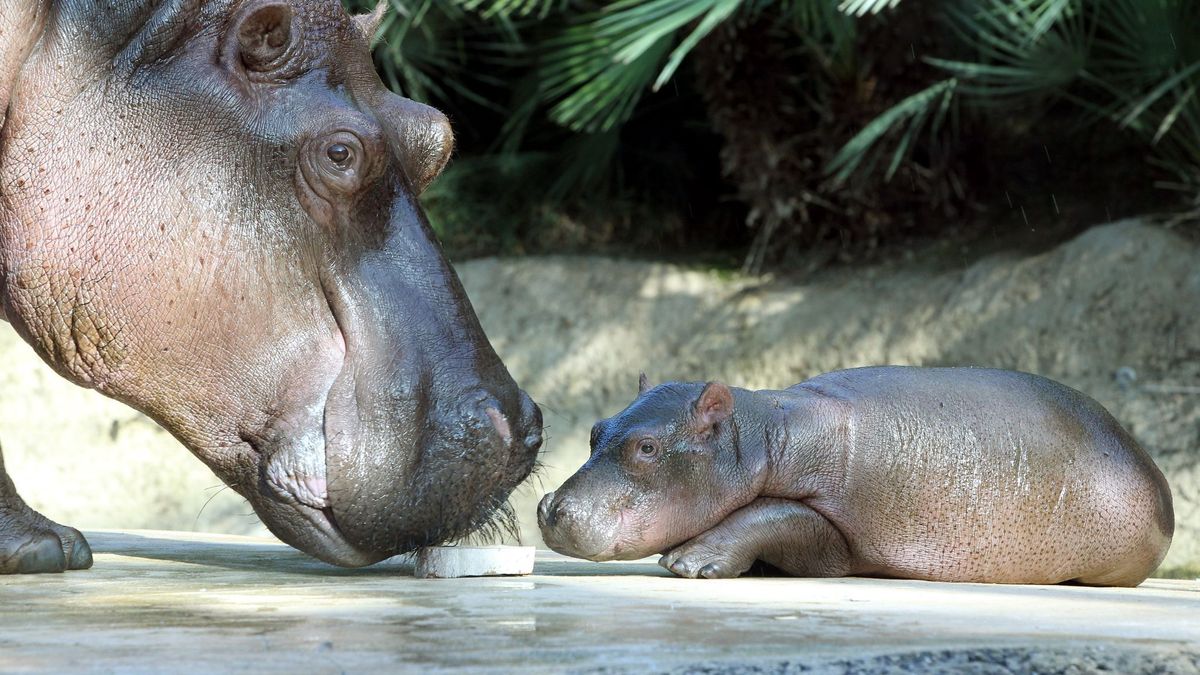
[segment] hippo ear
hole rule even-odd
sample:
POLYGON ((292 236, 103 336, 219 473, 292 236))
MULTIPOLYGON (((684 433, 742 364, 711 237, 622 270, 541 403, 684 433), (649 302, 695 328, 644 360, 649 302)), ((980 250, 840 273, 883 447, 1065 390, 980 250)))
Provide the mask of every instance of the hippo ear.
POLYGON ((652 387, 645 373, 641 372, 639 375, 639 384, 638 395, 640 396, 652 387))
POLYGON ((379 0, 375 8, 371 13, 353 16, 353 20, 359 31, 369 43, 373 43, 384 16, 387 6, 386 0, 379 0))
POLYGON ((376 103, 376 112, 393 131, 404 170, 412 184, 416 194, 420 194, 441 172, 449 160, 454 148, 453 131, 446 116, 434 108, 391 93, 387 93, 376 103))
POLYGON ((293 11, 286 2, 268 2, 261 4, 249 11, 242 19, 238 27, 238 37, 240 57, 246 68, 251 71, 262 72, 270 70, 286 52, 291 41, 293 11))
POLYGON ((694 418, 701 430, 708 430, 726 420, 732 415, 734 404, 732 393, 727 386, 719 382, 708 382, 693 405, 694 418))

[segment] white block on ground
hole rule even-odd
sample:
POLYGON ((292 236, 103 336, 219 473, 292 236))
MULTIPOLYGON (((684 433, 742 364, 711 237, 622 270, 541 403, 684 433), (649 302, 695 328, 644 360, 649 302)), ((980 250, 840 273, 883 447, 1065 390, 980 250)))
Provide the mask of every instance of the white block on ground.
POLYGON ((417 551, 414 575, 419 578, 448 578, 490 576, 527 575, 533 572, 535 547, 529 546, 435 546, 423 548, 417 551))

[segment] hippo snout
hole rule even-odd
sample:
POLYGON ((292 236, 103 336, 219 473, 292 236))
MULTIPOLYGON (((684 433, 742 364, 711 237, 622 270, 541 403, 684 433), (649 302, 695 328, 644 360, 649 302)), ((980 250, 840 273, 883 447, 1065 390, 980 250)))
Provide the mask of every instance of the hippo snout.
POLYGON ((590 508, 575 499, 563 498, 561 491, 547 493, 538 505, 538 523, 545 543, 553 550, 564 555, 593 560, 607 560, 612 558, 616 533, 615 528, 594 522, 595 515, 590 508))
POLYGON ((463 414, 465 420, 480 427, 483 432, 480 442, 496 446, 497 454, 504 457, 503 465, 519 474, 522 480, 532 469, 543 442, 543 423, 541 410, 524 390, 518 390, 516 404, 512 407, 504 406, 491 396, 483 396, 478 405, 468 407, 463 414))

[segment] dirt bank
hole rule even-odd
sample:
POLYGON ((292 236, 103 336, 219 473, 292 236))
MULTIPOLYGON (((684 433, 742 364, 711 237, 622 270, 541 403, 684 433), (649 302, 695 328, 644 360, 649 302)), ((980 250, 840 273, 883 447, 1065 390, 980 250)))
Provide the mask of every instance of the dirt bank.
MULTIPOLYGON (((742 278, 662 264, 583 257, 477 260, 458 267, 485 328, 515 377, 545 406, 549 439, 541 478, 515 496, 527 540, 537 540, 532 507, 542 491, 556 485, 583 461, 590 424, 621 409, 634 395, 639 368, 655 380, 717 378, 752 388, 787 386, 827 370, 872 364, 985 365, 1039 373, 1064 382, 1100 400, 1152 452, 1173 485, 1178 527, 1166 567, 1200 566, 1200 394, 1183 392, 1200 385, 1200 246, 1160 227, 1124 222, 1093 229, 1053 250, 1037 255, 1002 253, 972 263, 941 259, 822 273, 801 284, 742 278), (1138 380, 1122 388, 1115 373, 1130 368, 1138 380)), ((195 519, 217 480, 162 432, 127 409, 56 380, 7 329, 0 333, 0 433, 15 479, 30 501, 54 517, 85 527, 160 527, 252 533, 261 529, 237 497, 225 490, 195 519)))

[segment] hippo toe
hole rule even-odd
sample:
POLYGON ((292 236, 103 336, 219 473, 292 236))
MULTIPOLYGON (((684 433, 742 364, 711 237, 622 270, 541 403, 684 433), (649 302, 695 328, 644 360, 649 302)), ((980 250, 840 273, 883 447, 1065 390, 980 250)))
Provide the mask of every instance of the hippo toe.
POLYGON ((10 534, 0 541, 0 572, 21 573, 62 572, 67 569, 67 561, 61 542, 57 536, 50 532, 29 529, 16 534, 10 534))

